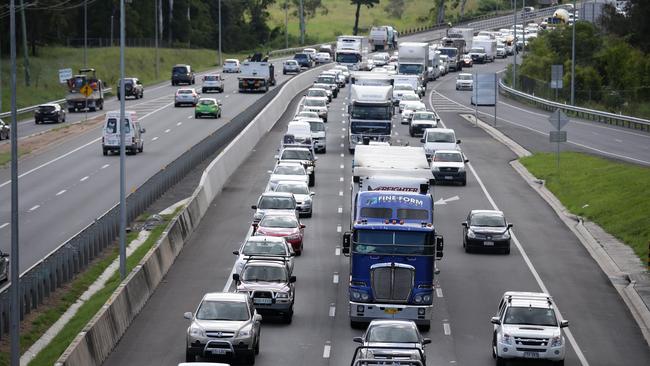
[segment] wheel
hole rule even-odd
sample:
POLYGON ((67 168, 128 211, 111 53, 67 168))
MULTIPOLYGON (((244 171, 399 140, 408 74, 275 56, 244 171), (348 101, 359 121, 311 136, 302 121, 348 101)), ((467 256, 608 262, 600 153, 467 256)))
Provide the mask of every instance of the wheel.
POLYGON ((253 351, 243 357, 243 361, 245 364, 249 364, 251 365, 255 364, 255 352, 253 351))
POLYGON ((196 360, 196 356, 190 353, 190 352, 187 348, 186 350, 186 362, 195 362, 196 360))
POLYGON ((199 117, 199 114, 195 114, 195 119, 199 119, 200 115, 199 117))
POLYGON ((288 312, 283 314, 283 319, 286 324, 291 324, 293 315, 293 305, 290 310, 288 312))
POLYGON ((496 366, 506 366, 506 360, 504 358, 500 357, 497 354, 496 359, 496 366))
POLYGON ((103 100, 100 104, 100 108, 98 109, 103 110, 103 100))
POLYGON ((71 113, 73 113, 75 111, 74 108, 68 108, 68 112, 71 113))
POLYGON ((140 98, 142 99, 144 95, 144 94, 142 91, 140 94, 140 98))
POLYGON ((287 72, 283 71, 283 75, 286 75, 286 73, 287 72))
POLYGON ((313 210, 305 214, 306 219, 307 218, 311 218, 313 213, 313 210))
POLYGON ((103 155, 106 156, 108 155, 108 151, 105 147, 103 150, 103 155))
POLYGON ((322 153, 325 154, 326 152, 326 148, 325 146, 322 150, 322 153))
POLYGON ((466 179, 465 179, 461 181, 461 185, 464 186, 466 186, 466 179))
POLYGON ((466 246, 464 245, 465 252, 467 253, 471 253, 472 250, 471 249, 469 246, 466 246))
MULTIPOLYGON (((35 119, 35 124, 40 124, 40 121, 37 119, 35 119)), ((1 140, 1 135, 0 138, 1 140)))
POLYGON ((315 182, 315 173, 313 173, 309 175, 309 181, 308 185, 310 186, 314 186, 315 182))
POLYGON ((174 103, 174 105, 175 107, 179 107, 179 103, 174 103))
POLYGON ((89 109, 90 112, 95 112, 96 111, 96 107, 92 107, 90 108, 89 109))
POLYGON ((259 354, 260 350, 260 346, 259 344, 260 342, 259 337, 259 333, 258 336, 255 347, 254 346, 254 350, 255 354, 259 354))
POLYGON ((509 255, 510 253, 510 247, 508 247, 504 249, 503 252, 505 255, 509 255))
POLYGON ((144 149, 144 144, 142 144, 142 145, 139 149, 138 147, 138 152, 142 153, 144 149))

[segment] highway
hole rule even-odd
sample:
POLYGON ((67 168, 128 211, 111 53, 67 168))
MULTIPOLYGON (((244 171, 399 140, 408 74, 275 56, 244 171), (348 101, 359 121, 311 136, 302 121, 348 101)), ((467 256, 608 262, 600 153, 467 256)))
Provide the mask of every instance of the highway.
MULTIPOLYGON (((435 307, 431 330, 424 335, 434 340, 427 348, 427 365, 494 365, 490 351, 492 326, 488 320, 495 314, 500 296, 507 290, 548 291, 555 299, 562 317, 570 320, 566 365, 650 365, 650 352, 635 322, 617 293, 581 244, 557 217, 553 210, 530 188, 508 164, 516 156, 484 132, 464 120, 455 112, 441 112, 445 126, 454 128, 471 165, 467 186, 434 186, 435 199, 459 198, 436 207, 435 225, 445 237, 445 257, 438 263, 442 273, 437 277, 435 307), (466 254, 461 247, 461 223, 470 209, 499 208, 514 224, 514 246, 510 255, 466 254)), ((349 365, 355 346, 351 339, 363 332, 350 327, 347 312, 348 258, 340 255, 341 231, 345 231, 349 222, 351 155, 346 151, 345 91, 331 104, 327 153, 318 157, 313 218, 302 220, 306 224, 305 253, 296 260, 297 291, 294 320, 290 326, 268 319, 263 322, 260 354, 256 362, 261 365, 349 365)), ((215 200, 198 228, 158 288, 104 365, 173 365, 184 360, 185 334, 189 322, 182 317, 184 311, 193 311, 205 292, 229 289, 229 276, 235 257, 228 255, 246 238, 253 212, 250 207, 265 187, 284 128, 295 111, 296 99, 276 127, 264 138, 215 200)), ((419 146, 419 139, 407 137, 407 128, 396 121, 392 140, 419 146)), ((443 80, 456 78, 452 73, 443 80)))

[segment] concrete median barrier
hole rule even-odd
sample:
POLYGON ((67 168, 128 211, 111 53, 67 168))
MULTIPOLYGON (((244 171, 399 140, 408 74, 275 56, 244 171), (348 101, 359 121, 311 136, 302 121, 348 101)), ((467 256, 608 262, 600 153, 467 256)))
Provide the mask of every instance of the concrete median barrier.
POLYGON ((291 100, 301 91, 311 85, 321 68, 317 68, 300 74, 284 84, 278 93, 222 151, 206 168, 199 184, 188 203, 183 209, 169 224, 166 230, 156 244, 116 290, 107 302, 78 335, 57 361, 56 365, 75 366, 100 366, 108 356, 134 319, 144 306, 169 269, 214 199, 231 175, 247 157, 258 142, 275 124, 285 111, 291 100))

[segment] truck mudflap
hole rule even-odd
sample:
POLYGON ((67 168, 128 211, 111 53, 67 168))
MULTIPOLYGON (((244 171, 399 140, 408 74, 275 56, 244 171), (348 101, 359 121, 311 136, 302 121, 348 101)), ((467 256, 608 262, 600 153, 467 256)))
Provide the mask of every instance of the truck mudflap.
POLYGON ((242 91, 244 90, 249 91, 253 91, 264 90, 268 89, 268 87, 270 83, 268 83, 263 79, 240 79, 239 82, 239 90, 242 91))
POLYGON ((433 305, 413 305, 391 304, 381 304, 369 303, 349 302, 349 310, 350 320, 353 322, 367 323, 374 319, 397 319, 412 320, 418 325, 428 326, 432 317, 433 309, 433 305))

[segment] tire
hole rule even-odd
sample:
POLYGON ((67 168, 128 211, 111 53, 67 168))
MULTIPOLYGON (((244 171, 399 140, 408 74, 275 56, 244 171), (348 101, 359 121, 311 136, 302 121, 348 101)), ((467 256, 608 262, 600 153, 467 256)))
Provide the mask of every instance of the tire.
POLYGON ((103 151, 103 156, 107 156, 108 154, 108 150, 104 148, 103 151))
POLYGON ((96 111, 96 107, 91 107, 93 108, 89 108, 89 112, 95 112, 96 111))
POLYGON ((309 183, 308 185, 312 187, 315 185, 315 173, 313 173, 309 175, 309 183))
POLYGON ((287 72, 283 71, 283 75, 286 75, 286 73, 287 72))
POLYGON ((196 360, 196 356, 190 353, 190 352, 187 348, 186 351, 185 362, 195 362, 196 360))
POLYGON ((174 103, 174 107, 179 107, 179 103, 174 103))
POLYGON ((497 354, 496 359, 496 366, 506 366, 506 360, 504 358, 500 357, 497 354))
POLYGON ((283 321, 287 324, 291 324, 293 315, 293 306, 292 306, 289 312, 283 314, 283 321))
POLYGON ((260 353, 260 346, 259 333, 258 336, 256 344, 254 348, 254 351, 256 355, 260 353))
POLYGON ((323 148, 322 153, 325 154, 326 152, 326 148, 327 147, 323 148))
POLYGON ((510 247, 508 247, 503 250, 503 254, 508 255, 510 254, 510 247))
POLYGON ((199 114, 196 114, 195 112, 195 119, 199 119, 200 118, 199 114))
POLYGON ((466 186, 467 181, 465 180, 467 179, 465 179, 461 181, 461 185, 464 186, 466 186))
MULTIPOLYGON (((40 124, 41 122, 40 121, 36 119, 35 122, 35 124, 40 124)), ((1 135, 0 138, 1 140, 1 135)))
POLYGON ((100 108, 98 109, 103 110, 103 100, 100 104, 100 108))
POLYGON ((313 213, 313 208, 311 212, 310 210, 310 212, 305 214, 306 219, 307 218, 311 218, 313 213))
POLYGON ((248 354, 247 354, 243 357, 242 358, 244 364, 248 364, 253 365, 255 364, 255 351, 253 351, 248 354))
POLYGON ((202 88, 202 93, 205 94, 206 93, 206 89, 204 88, 202 88))
POLYGON ((472 251, 470 247, 468 246, 464 246, 465 252, 467 253, 471 253, 472 251))
POLYGON ((74 113, 75 112, 74 108, 68 108, 68 112, 70 113, 74 113))

